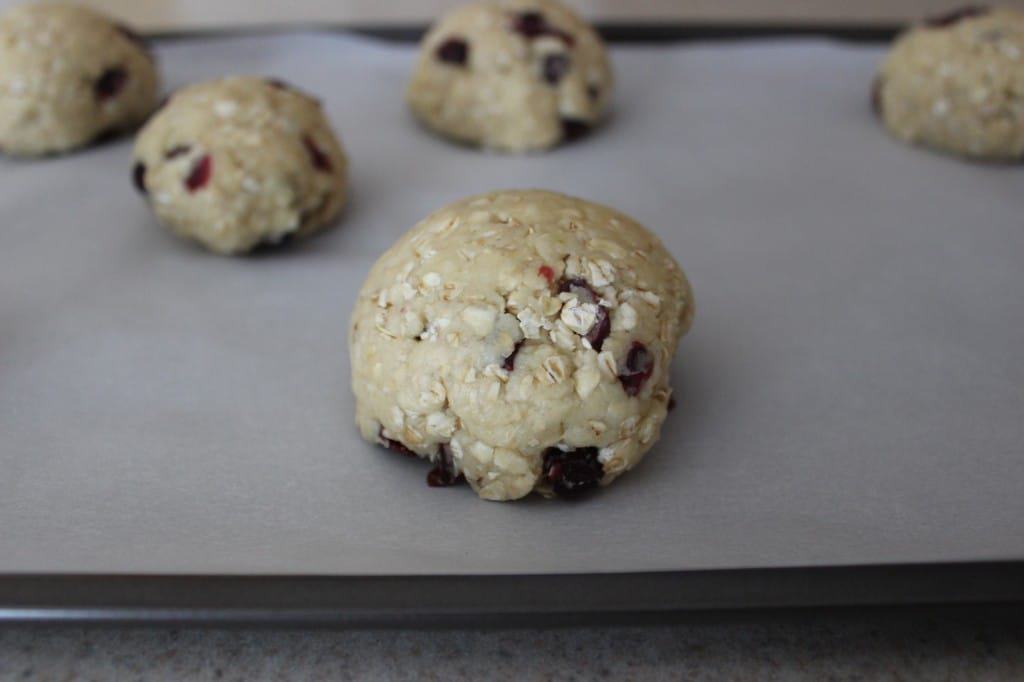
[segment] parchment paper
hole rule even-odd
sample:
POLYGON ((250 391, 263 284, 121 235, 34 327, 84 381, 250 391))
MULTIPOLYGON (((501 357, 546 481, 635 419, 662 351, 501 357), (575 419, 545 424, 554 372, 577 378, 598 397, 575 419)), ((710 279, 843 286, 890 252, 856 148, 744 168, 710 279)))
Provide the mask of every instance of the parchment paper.
POLYGON ((352 158, 352 204, 334 231, 285 252, 246 259, 213 257, 164 233, 131 187, 129 140, 49 161, 0 162, 0 571, 368 574, 563 572, 784 566, 1024 558, 1024 169, 974 165, 900 146, 883 134, 869 113, 866 96, 879 49, 807 41, 615 49, 618 84, 613 120, 588 141, 545 155, 505 158, 447 144, 416 127, 401 102, 413 49, 336 35, 288 35, 169 43, 158 49, 171 87, 228 73, 277 75, 318 94, 352 158), (503 505, 478 501, 467 488, 429 489, 424 465, 363 444, 356 436, 347 362, 346 324, 356 290, 377 254, 429 211, 461 196, 502 187, 547 187, 612 204, 657 231, 691 275, 699 307, 695 327, 681 346, 674 375, 679 399, 661 443, 638 469, 587 501, 571 504, 535 500, 503 505))

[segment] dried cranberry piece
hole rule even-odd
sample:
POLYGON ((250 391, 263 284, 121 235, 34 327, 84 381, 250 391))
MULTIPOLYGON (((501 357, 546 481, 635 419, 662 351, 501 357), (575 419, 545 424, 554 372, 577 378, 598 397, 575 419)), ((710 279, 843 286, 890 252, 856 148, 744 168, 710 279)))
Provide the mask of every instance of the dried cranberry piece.
POLYGON ((541 265, 538 269, 538 274, 541 276, 550 284, 553 282, 555 274, 553 269, 547 265, 541 265))
POLYGON ((136 162, 133 167, 132 172, 132 178, 134 186, 140 193, 144 195, 148 193, 145 183, 146 170, 146 165, 141 162, 136 162))
POLYGON ((434 468, 427 473, 427 484, 431 487, 444 487, 454 485, 465 479, 461 473, 456 475, 452 456, 448 448, 442 444, 439 449, 438 458, 437 462, 434 468))
POLYGON ((611 326, 610 318, 605 307, 599 305, 597 311, 597 317, 595 322, 588 333, 584 336, 593 349, 599 352, 602 350, 603 343, 611 332, 610 324, 611 326))
POLYGON ((186 189, 191 193, 196 191, 206 186, 209 181, 212 174, 212 159, 208 153, 199 159, 193 166, 189 174, 185 180, 186 189))
POLYGON ((543 15, 539 12, 525 12, 517 15, 514 20, 512 29, 528 38, 535 38, 541 36, 544 32, 546 27, 546 23, 543 15))
POLYGON ((563 54, 549 54, 543 61, 542 73, 545 81, 552 85, 557 85, 560 81, 568 72, 571 66, 571 62, 568 56, 563 54))
POLYGON ((871 96, 871 104, 872 110, 876 116, 881 117, 883 113, 882 89, 883 83, 881 77, 876 77, 872 83, 871 96))
POLYGON ((926 18, 924 22, 925 26, 937 28, 949 27, 965 19, 983 16, 991 11, 989 7, 982 5, 967 5, 942 14, 926 18))
POLYGON ((392 451, 413 458, 417 457, 416 453, 399 441, 388 438, 384 436, 383 426, 379 428, 378 436, 383 446, 392 451))
POLYGON ((596 303, 598 299, 598 295, 589 284, 587 280, 577 277, 563 278, 559 285, 558 293, 570 293, 574 295, 582 301, 590 303, 596 303))
POLYGON ((94 83, 94 92, 96 97, 101 101, 107 100, 119 94, 124 87, 128 80, 128 74, 126 70, 120 67, 112 67, 105 70, 94 83))
POLYGON ((524 341, 518 341, 515 345, 511 353, 503 360, 502 368, 510 372, 514 370, 515 364, 515 359, 524 341))
POLYGON ((441 43, 437 48, 435 52, 436 58, 442 62, 460 66, 464 65, 468 62, 469 54, 469 46, 466 41, 458 38, 450 38, 441 43))
POLYGON ((164 157, 166 160, 170 160, 188 153, 192 148, 188 145, 177 145, 164 152, 164 157))
POLYGON ((643 343, 634 341, 628 352, 625 363, 625 371, 619 374, 619 379, 627 395, 636 396, 653 373, 654 365, 654 358, 643 343))
POLYGON ((598 449, 594 447, 586 447, 568 451, 553 447, 544 451, 542 474, 552 485, 555 494, 564 498, 574 498, 596 487, 604 475, 603 467, 598 458, 598 449))
POLYGON ((590 130, 590 124, 582 120, 570 118, 563 118, 561 122, 564 140, 568 142, 574 141, 579 139, 586 135, 590 130))
POLYGON ((544 16, 539 12, 525 12, 517 15, 513 20, 512 29, 516 32, 531 40, 544 36, 551 36, 560 39, 568 46, 574 45, 575 41, 572 35, 548 24, 544 16))
MULTIPOLYGON (((604 306, 597 305, 597 313, 595 323, 584 337, 593 349, 599 352, 603 349, 603 343, 610 333, 610 317, 604 306)), ((561 281, 559 288, 560 293, 570 293, 576 296, 582 302, 597 304, 599 297, 586 280, 581 278, 566 278, 561 281)))
POLYGON ((329 156, 320 149, 312 139, 307 134, 302 140, 305 147, 309 155, 314 168, 320 171, 329 173, 333 171, 333 165, 329 156))

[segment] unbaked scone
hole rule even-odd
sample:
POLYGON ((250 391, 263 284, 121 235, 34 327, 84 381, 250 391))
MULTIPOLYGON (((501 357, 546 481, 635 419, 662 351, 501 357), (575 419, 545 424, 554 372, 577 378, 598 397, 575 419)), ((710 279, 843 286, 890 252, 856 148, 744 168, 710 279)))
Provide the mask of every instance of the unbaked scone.
POLYGON ((966 157, 987 160, 1015 161, 1024 158, 1024 13, 1008 8, 991 9, 968 7, 925 22, 913 28, 898 39, 882 65, 874 85, 872 101, 886 128, 898 139, 966 157))
POLYGON ((435 463, 428 482, 442 485, 463 476, 482 499, 513 500, 534 492, 569 496, 612 481, 636 465, 657 440, 670 402, 669 369, 678 341, 691 324, 694 308, 690 286, 682 270, 656 237, 632 219, 609 208, 561 194, 534 190, 496 192, 460 200, 426 217, 378 259, 359 293, 350 326, 350 356, 358 426, 364 439, 435 463))
POLYGON ((187 87, 175 93, 137 136, 132 174, 136 188, 146 196, 158 218, 175 232, 221 254, 239 254, 262 245, 276 245, 287 239, 309 235, 331 222, 345 205, 347 160, 317 100, 278 80, 253 77, 233 77, 187 87))
POLYGON ((0 17, 0 151, 17 156, 34 156, 68 151, 139 124, 153 110, 158 98, 158 76, 154 58, 140 38, 128 28, 86 8, 71 5, 32 3, 11 8, 0 17))
POLYGON ((414 114, 429 128, 458 141, 504 151, 517 152, 549 148, 565 140, 577 139, 597 124, 611 99, 612 77, 608 56, 599 35, 583 20, 557 0, 483 0, 457 8, 437 22, 422 40, 419 59, 407 91, 407 100, 414 114))

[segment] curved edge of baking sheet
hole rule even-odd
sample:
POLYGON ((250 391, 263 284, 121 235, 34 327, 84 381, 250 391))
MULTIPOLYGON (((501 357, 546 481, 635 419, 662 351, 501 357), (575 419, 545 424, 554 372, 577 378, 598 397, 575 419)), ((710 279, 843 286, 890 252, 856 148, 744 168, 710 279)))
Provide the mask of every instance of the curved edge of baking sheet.
POLYGON ((837 607, 953 607, 982 604, 1024 607, 1024 561, 740 569, 638 573, 458 576, 331 576, 0 574, 0 622, 128 623, 208 625, 230 624, 323 625, 342 627, 428 627, 553 625, 669 621, 676 617, 700 614, 837 607))

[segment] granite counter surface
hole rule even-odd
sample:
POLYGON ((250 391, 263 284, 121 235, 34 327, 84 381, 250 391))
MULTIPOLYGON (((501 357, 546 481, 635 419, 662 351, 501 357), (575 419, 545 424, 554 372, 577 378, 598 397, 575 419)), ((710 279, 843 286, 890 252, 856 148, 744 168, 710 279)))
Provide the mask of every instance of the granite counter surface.
POLYGON ((1010 619, 916 616, 897 619, 803 618, 769 622, 713 622, 664 626, 530 630, 344 631, 319 630, 155 629, 20 627, 0 627, 0 680, 280 680, 434 680, 718 680, 722 679, 895 680, 1024 680, 1024 627, 1010 619))

